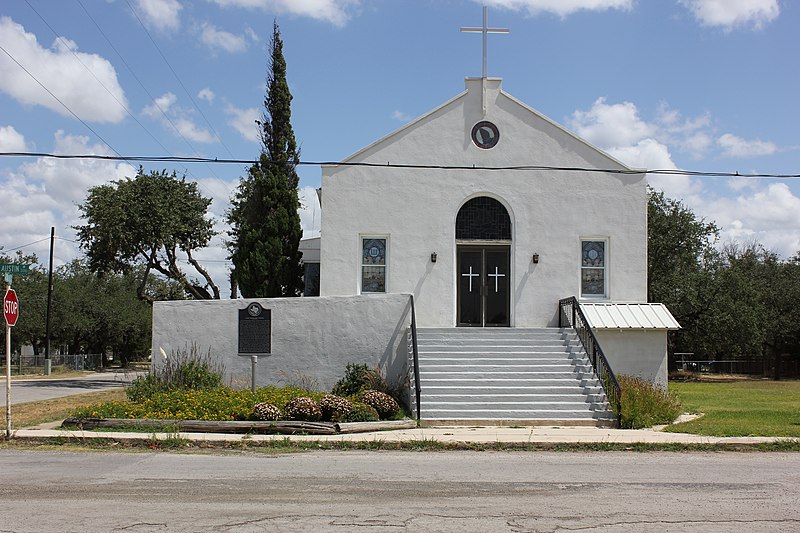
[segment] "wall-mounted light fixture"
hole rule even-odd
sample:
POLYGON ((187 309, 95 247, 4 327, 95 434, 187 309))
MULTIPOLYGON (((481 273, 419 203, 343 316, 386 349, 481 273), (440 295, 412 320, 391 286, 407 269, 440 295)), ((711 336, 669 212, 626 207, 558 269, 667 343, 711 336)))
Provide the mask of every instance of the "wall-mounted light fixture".
POLYGON ((430 256, 430 259, 432 263, 436 263, 437 261, 437 254, 436 252, 432 252, 430 256))
POLYGON ((538 253, 534 253, 532 256, 532 263, 534 264, 538 264, 539 262, 539 255, 538 253))

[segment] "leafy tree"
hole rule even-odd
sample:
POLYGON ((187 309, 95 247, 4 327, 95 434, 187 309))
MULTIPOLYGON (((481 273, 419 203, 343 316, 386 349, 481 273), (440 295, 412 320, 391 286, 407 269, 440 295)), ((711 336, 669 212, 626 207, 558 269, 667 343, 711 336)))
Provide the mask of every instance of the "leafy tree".
POLYGON ((232 278, 245 297, 300 296, 303 286, 299 247, 302 231, 298 212, 299 204, 298 189, 299 179, 296 171, 299 155, 291 123, 291 96, 286 79, 286 63, 283 56, 283 45, 277 23, 274 23, 264 113, 260 121, 262 149, 259 159, 248 170, 247 176, 242 178, 231 202, 232 206, 227 216, 231 228, 229 245, 230 257, 233 263, 232 278))
POLYGON ((197 185, 166 171, 146 173, 140 167, 135 177, 91 188, 85 202, 79 206, 86 224, 75 227, 81 246, 85 251, 91 271, 100 273, 113 272, 126 274, 135 271, 135 266, 142 266, 136 292, 139 298, 149 301, 153 301, 148 286, 153 271, 180 283, 188 295, 197 299, 220 298, 219 290, 208 273, 193 256, 194 251, 207 245, 214 234, 213 221, 206 216, 211 200, 200 195, 197 185), (185 253, 194 270, 203 278, 204 285, 189 279, 179 266, 179 252, 185 253))
POLYGON ((648 212, 648 301, 665 303, 683 328, 679 333, 670 337, 672 351, 701 352, 708 343, 707 331, 711 317, 711 307, 721 290, 715 273, 721 268, 720 256, 714 246, 718 238, 719 231, 715 224, 698 218, 690 209, 678 201, 665 197, 663 193, 651 189, 649 193, 648 212))
MULTIPOLYGON (((34 354, 38 355, 44 346, 47 297, 47 274, 38 263, 36 254, 26 255, 19 250, 13 258, 6 255, 0 254, 0 263, 16 263, 29 265, 31 273, 24 275, 14 275, 12 286, 16 292, 20 301, 20 317, 16 325, 13 329, 12 340, 12 351, 16 350, 22 344, 31 344, 34 354)), ((5 293, 5 281, 1 292, 5 293)))
POLYGON ((183 290, 178 282, 160 279, 153 275, 147 284, 149 293, 147 299, 137 298, 137 289, 143 266, 139 266, 131 272, 122 274, 111 272, 100 275, 92 271, 83 260, 76 260, 57 269, 55 277, 57 281, 53 306, 54 342, 69 353, 106 353, 110 351, 125 366, 131 360, 140 359, 149 354, 150 348, 152 311, 147 300, 179 299, 183 297, 183 290))

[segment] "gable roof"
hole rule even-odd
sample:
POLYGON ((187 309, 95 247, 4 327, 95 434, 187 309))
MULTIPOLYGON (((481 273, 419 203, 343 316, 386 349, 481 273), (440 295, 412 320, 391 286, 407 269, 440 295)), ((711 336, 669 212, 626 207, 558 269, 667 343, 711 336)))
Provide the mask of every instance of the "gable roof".
MULTIPOLYGON (((469 86, 471 82, 481 81, 477 78, 466 78, 468 88, 452 98, 428 112, 362 148, 349 156, 341 160, 341 163, 361 162, 374 152, 392 144, 406 133, 420 126, 433 116, 466 97, 470 92, 469 86)), ((550 126, 563 135, 577 142, 596 154, 606 159, 620 170, 645 173, 646 169, 639 169, 630 167, 548 117, 504 91, 501 85, 501 78, 490 78, 486 81, 496 83, 499 95, 528 113, 550 126)), ((339 163, 331 163, 322 167, 336 168, 339 163)))

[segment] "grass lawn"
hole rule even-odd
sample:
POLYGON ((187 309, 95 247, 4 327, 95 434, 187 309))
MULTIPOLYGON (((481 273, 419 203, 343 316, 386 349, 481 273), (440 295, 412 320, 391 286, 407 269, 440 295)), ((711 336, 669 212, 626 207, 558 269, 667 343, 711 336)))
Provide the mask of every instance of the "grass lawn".
POLYGON ((104 402, 119 401, 126 401, 126 396, 123 388, 108 390, 68 396, 46 400, 12 405, 12 425, 13 429, 25 428, 52 421, 61 420, 67 417, 69 410, 81 406, 104 402))
POLYGON ((690 422, 668 426, 665 431, 690 433, 713 436, 771 436, 800 437, 800 381, 772 381, 751 380, 747 381, 710 383, 706 382, 671 382, 668 387, 678 395, 686 411, 704 413, 705 416, 690 422))

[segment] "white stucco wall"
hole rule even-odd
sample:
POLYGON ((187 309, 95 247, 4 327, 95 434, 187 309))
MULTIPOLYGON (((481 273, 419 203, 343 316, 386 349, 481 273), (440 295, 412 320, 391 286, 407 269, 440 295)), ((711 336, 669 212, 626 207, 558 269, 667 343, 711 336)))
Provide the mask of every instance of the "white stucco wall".
MULTIPOLYGON (((456 319, 456 263, 455 222, 460 206, 475 196, 491 196, 505 205, 513 223, 511 313, 511 326, 520 327, 556 326, 558 299, 580 293, 580 238, 608 238, 608 299, 618 301, 646 301, 646 182, 642 173, 622 175, 594 172, 525 171, 469 171, 349 167, 340 165, 324 167, 322 181, 325 198, 321 248, 321 295, 358 294, 360 279, 360 236, 385 234, 388 238, 387 291, 413 293, 417 299, 417 317, 420 326, 454 327, 456 319), (540 264, 531 263, 532 253, 540 254, 540 264), (432 251, 439 255, 436 264, 429 262, 432 251)), ((440 108, 350 157, 347 161, 434 165, 516 166, 529 164, 626 170, 622 164, 580 140, 500 90, 500 80, 487 81, 487 116, 481 116, 481 80, 469 80, 466 91, 440 108), (477 148, 470 139, 471 128, 481 120, 491 120, 500 130, 499 144, 488 151, 477 148)))
POLYGON ((616 375, 626 374, 641 377, 651 381, 662 387, 667 387, 667 330, 634 330, 594 329, 595 335, 612 369, 616 375))
POLYGON ((161 348, 168 354, 176 350, 183 350, 194 342, 202 353, 208 350, 224 362, 226 381, 249 387, 251 372, 250 356, 238 356, 238 311, 254 301, 271 310, 272 328, 272 354, 259 357, 257 368, 258 385, 285 384, 303 377, 313 378, 321 390, 328 390, 344 375, 346 363, 363 363, 380 368, 391 382, 404 382, 407 378, 407 329, 410 324, 410 299, 408 294, 370 296, 188 301, 155 302, 153 306, 153 365, 162 364, 161 348))

